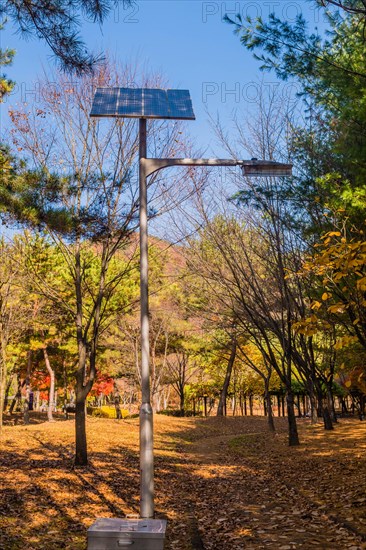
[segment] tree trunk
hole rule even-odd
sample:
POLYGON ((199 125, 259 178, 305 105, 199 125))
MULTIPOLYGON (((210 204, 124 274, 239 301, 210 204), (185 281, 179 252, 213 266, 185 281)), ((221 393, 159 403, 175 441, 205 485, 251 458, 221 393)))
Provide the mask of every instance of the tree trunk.
POLYGON ((22 385, 20 381, 20 376, 18 372, 17 379, 17 391, 12 401, 10 406, 9 413, 12 414, 15 406, 17 402, 21 399, 21 389, 22 385))
POLYGON ((162 407, 161 406, 162 401, 163 397, 162 391, 164 391, 161 388, 157 394, 155 394, 155 410, 156 412, 160 412, 162 407))
POLYGON ((5 408, 5 403, 6 383, 6 377, 5 368, 2 364, 1 370, 0 383, 0 430, 2 429, 3 423, 3 416, 5 408))
POLYGON ((40 406, 40 392, 38 389, 35 393, 34 406, 34 410, 39 412, 40 406))
POLYGON ((116 381, 114 381, 114 402, 116 413, 116 417, 118 420, 122 419, 122 414, 120 406, 120 400, 121 402, 120 394, 119 390, 117 386, 116 381))
POLYGON ((311 389, 309 393, 310 409, 311 424, 313 425, 317 424, 318 420, 318 414, 316 400, 315 395, 313 389, 311 389))
POLYGON ((179 392, 180 402, 180 410, 181 416, 184 416, 185 412, 185 401, 184 388, 179 392))
POLYGON ((120 406, 119 400, 115 398, 115 402, 116 418, 117 420, 121 420, 122 418, 122 414, 120 406))
POLYGON ((5 383, 3 379, 1 379, 0 384, 0 430, 2 429, 3 423, 4 406, 5 400, 5 383))
POLYGON ((7 371, 7 363, 5 349, 5 340, 2 336, 1 341, 1 355, 0 362, 1 360, 0 369, 0 429, 2 429, 3 423, 3 415, 5 408, 6 385, 7 371))
POLYGON ((327 400, 328 408, 330 412, 331 416, 331 419, 333 423, 338 423, 338 421, 335 408, 334 398, 331 385, 330 387, 327 387, 327 400))
POLYGON ((31 389, 30 385, 31 365, 31 361, 32 355, 31 350, 28 351, 27 370, 26 379, 25 383, 26 387, 26 393, 24 405, 23 409, 24 417, 24 424, 27 425, 30 423, 29 410, 30 412, 30 399, 31 389))
POLYGON ((3 408, 3 412, 5 412, 7 408, 8 404, 9 396, 10 389, 14 378, 14 375, 11 375, 6 386, 4 398, 3 408))
POLYGON ((327 402, 323 402, 322 408, 324 425, 324 429, 327 430, 334 430, 330 412, 328 407, 328 403, 327 402))
POLYGON ((249 402, 250 416, 253 416, 254 412, 253 414, 253 394, 249 394, 249 402))
POLYGON ((76 445, 75 458, 75 466, 86 466, 88 463, 87 449, 86 426, 85 403, 85 399, 84 395, 80 395, 80 392, 77 392, 76 399, 75 426, 76 445))
POLYGON ((300 394, 297 394, 297 401, 298 413, 298 417, 301 418, 302 416, 301 407, 300 398, 300 394))
POLYGON ((321 391, 317 391, 317 414, 318 418, 322 418, 323 416, 323 396, 321 391))
POLYGON ((365 395, 361 395, 360 398, 360 411, 361 415, 360 416, 360 420, 363 420, 365 417, 365 404, 366 400, 365 399, 365 395))
MULTIPOLYGON (((88 463, 86 430, 86 399, 92 385, 91 381, 85 382, 85 376, 87 355, 85 342, 80 337, 79 342, 79 367, 76 374, 76 385, 75 408, 75 444, 75 466, 86 466, 88 463)), ((93 350, 90 354, 89 361, 93 360, 92 359, 93 350)))
POLYGON ((342 417, 344 414, 348 414, 348 411, 346 402, 344 398, 340 398, 342 413, 342 417))
POLYGON ((230 383, 231 376, 236 355, 237 344, 235 336, 232 341, 231 351, 229 360, 227 366, 225 378, 222 390, 221 390, 219 402, 217 410, 217 416, 224 416, 224 410, 226 402, 228 390, 230 383))
POLYGON ((277 403, 278 413, 278 417, 281 417, 281 398, 279 394, 277 392, 277 403))
POLYGON ((318 401, 318 415, 321 414, 319 415, 323 418, 324 428, 326 430, 333 430, 333 424, 332 422, 330 413, 327 402, 324 398, 323 392, 319 382, 317 389, 318 401))
POLYGON ((53 413, 53 409, 55 393, 55 375, 54 371, 51 366, 46 347, 43 350, 45 365, 50 377, 49 395, 47 412, 48 422, 54 422, 53 413))
POLYGON ((204 396, 204 416, 207 417, 207 396, 204 396))
POLYGON ((293 395, 291 389, 288 389, 286 397, 287 403, 288 424, 289 434, 289 446, 299 446, 299 441, 297 429, 296 418, 294 408, 294 400, 293 395))
POLYGON ((25 399, 23 407, 24 424, 29 426, 30 421, 30 417, 29 413, 30 409, 30 396, 31 390, 29 382, 29 380, 27 377, 26 384, 26 390, 25 399))
POLYGON ((168 407, 170 395, 170 385, 168 385, 168 386, 164 392, 163 397, 163 407, 165 411, 168 407))
POLYGON ((265 393, 264 402, 266 405, 267 415, 268 427, 270 432, 275 432, 275 428, 273 411, 272 406, 271 397, 269 389, 269 380, 265 378, 265 393))

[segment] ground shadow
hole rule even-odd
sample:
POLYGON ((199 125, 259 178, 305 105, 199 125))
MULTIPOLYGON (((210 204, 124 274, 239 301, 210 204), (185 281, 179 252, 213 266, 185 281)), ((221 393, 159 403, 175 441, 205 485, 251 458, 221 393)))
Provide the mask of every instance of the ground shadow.
MULTIPOLYGON (((156 420, 155 486, 157 516, 169 519, 165 550, 231 550, 247 548, 330 548, 356 548, 364 534, 364 525, 361 521, 365 508, 365 459, 361 449, 365 434, 358 425, 341 423, 330 436, 319 428, 309 428, 305 422, 300 426, 303 445, 295 449, 287 448, 286 419, 280 419, 278 436, 268 435, 265 419, 254 418, 156 420)), ((86 530, 96 517, 122 517, 129 513, 138 513, 139 499, 139 458, 136 441, 116 444, 113 440, 98 446, 98 433, 105 426, 119 434, 134 431, 138 437, 136 422, 113 423, 101 419, 92 425, 94 443, 91 447, 89 468, 73 469, 71 443, 55 442, 55 435, 63 424, 52 428, 54 432, 47 432, 47 426, 27 432, 27 444, 19 445, 26 428, 13 427, 18 439, 9 439, 0 457, 0 473, 2 481, 0 508, 2 535, 0 547, 9 550, 20 548, 54 550, 62 549, 79 550, 86 548, 86 530)))

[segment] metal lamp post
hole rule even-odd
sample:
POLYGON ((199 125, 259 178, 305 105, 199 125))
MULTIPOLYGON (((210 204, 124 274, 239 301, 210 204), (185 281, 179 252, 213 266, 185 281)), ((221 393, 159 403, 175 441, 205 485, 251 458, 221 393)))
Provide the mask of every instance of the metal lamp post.
POLYGON ((122 117, 139 118, 139 170, 140 252, 140 296, 141 318, 141 372, 142 402, 140 410, 140 518, 154 518, 154 470, 153 447, 153 414, 150 398, 149 337, 148 274, 147 177, 161 169, 176 166, 240 166, 244 176, 291 176, 293 165, 261 160, 166 158, 147 158, 147 137, 146 126, 148 118, 158 119, 195 120, 189 93, 185 90, 137 89, 119 88, 97 88, 90 117, 122 117))
POLYGON ((147 224, 147 177, 162 169, 177 166, 206 166, 221 167, 240 166, 244 176, 290 176, 292 172, 292 165, 279 163, 270 161, 222 159, 161 158, 146 158, 146 129, 146 119, 140 119, 140 156, 139 160, 140 208, 140 289, 141 311, 141 367, 142 401, 140 412, 140 469, 141 473, 140 496, 140 517, 152 518, 154 514, 154 495, 153 436, 153 414, 150 399, 149 341, 148 276, 148 247, 147 224))
POLYGON ((154 466, 153 443, 153 414, 150 397, 149 334, 149 312, 148 289, 148 249, 147 180, 146 168, 142 160, 146 158, 147 145, 146 140, 146 119, 140 118, 139 123, 139 213, 140 239, 140 319, 141 341, 141 381, 142 401, 140 411, 140 517, 145 518, 154 518, 154 466))

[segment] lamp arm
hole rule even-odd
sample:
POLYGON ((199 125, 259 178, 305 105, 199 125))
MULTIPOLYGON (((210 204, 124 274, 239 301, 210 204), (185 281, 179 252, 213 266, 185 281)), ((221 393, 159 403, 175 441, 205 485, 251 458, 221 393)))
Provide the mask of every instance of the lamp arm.
POLYGON ((176 166, 236 166, 241 165, 246 161, 230 159, 203 159, 181 158, 167 158, 163 159, 157 158, 141 158, 140 162, 145 168, 146 177, 164 168, 176 166))

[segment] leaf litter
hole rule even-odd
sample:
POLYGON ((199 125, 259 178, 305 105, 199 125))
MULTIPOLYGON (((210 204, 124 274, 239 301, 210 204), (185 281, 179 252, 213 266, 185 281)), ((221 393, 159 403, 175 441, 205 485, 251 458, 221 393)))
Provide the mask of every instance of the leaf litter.
MULTIPOLYGON (((325 433, 320 425, 313 427, 305 420, 298 423, 302 445, 293 449, 287 446, 286 419, 276 419, 277 434, 273 436, 267 432, 266 419, 257 417, 203 418, 177 418, 155 415, 155 494, 156 516, 168 519, 165 550, 244 550, 267 548, 275 550, 310 549, 314 548, 356 550, 366 549, 366 423, 352 420, 341 420, 333 432, 325 433)), ((97 517, 122 517, 128 514, 137 514, 139 509, 139 489, 138 420, 89 419, 88 426, 90 465, 86 468, 72 468, 74 421, 64 421, 26 426, 4 426, 2 435, 0 459, 0 547, 6 550, 31 549, 48 550, 80 550, 86 548, 86 530, 97 517)))

